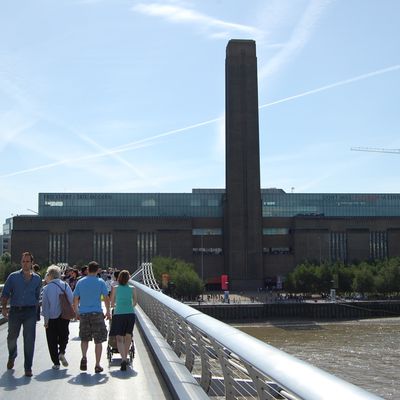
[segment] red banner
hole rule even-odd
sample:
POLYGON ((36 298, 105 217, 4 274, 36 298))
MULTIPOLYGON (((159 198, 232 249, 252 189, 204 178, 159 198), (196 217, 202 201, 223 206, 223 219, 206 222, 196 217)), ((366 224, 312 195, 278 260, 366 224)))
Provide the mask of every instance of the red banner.
POLYGON ((228 275, 221 275, 221 289, 224 290, 228 290, 229 281, 228 280, 228 275))

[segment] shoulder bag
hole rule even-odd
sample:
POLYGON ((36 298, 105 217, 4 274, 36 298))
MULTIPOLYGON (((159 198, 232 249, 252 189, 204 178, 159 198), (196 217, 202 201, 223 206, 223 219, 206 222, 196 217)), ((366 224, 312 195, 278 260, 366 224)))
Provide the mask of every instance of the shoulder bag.
MULTIPOLYGON (((56 283, 54 282, 49 282, 56 284, 62 291, 63 292, 59 294, 59 298, 61 309, 61 318, 66 320, 70 320, 75 318, 76 316, 75 312, 70 302, 66 293, 66 290, 61 287, 56 283)), ((66 282, 65 285, 67 285, 66 282)))

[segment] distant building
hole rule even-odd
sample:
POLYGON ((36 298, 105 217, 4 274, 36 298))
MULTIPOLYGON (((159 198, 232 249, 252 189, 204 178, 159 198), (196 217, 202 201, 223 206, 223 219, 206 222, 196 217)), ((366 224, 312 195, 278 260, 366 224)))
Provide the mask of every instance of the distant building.
POLYGON ((3 254, 6 252, 10 253, 11 251, 11 234, 12 230, 13 218, 11 217, 12 218, 7 218, 4 224, 3 225, 3 235, 1 235, 1 254, 3 254))
POLYGON ((191 193, 39 193, 39 215, 14 217, 11 238, 12 259, 17 263, 23 250, 32 250, 38 263, 64 263, 75 264, 95 259, 104 267, 128 268, 132 271, 143 262, 149 262, 156 255, 180 258, 194 264, 198 273, 210 285, 220 283, 221 274, 228 274, 230 289, 239 290, 269 286, 280 286, 285 275, 303 260, 321 262, 325 260, 347 262, 400 256, 400 194, 312 194, 286 193, 280 189, 260 189, 257 71, 255 41, 231 40, 227 46, 226 69, 226 189, 193 189, 191 193))

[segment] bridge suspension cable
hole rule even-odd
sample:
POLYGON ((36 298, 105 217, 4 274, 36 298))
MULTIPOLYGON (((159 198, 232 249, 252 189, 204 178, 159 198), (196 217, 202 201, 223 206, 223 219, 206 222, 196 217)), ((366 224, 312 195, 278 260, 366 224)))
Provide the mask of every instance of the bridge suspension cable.
POLYGON ((131 279, 142 283, 146 286, 158 291, 162 291, 161 290, 155 277, 153 271, 152 264, 151 262, 149 263, 142 263, 138 269, 131 275, 131 279))

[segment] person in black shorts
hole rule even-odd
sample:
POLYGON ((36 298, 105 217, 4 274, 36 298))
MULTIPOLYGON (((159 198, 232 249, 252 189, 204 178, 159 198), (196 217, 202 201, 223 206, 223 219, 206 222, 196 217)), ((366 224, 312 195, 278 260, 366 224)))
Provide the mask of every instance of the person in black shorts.
POLYGON ((109 336, 116 336, 118 352, 120 353, 122 361, 121 362, 121 370, 125 371, 128 364, 128 355, 132 340, 133 332, 135 321, 135 306, 137 303, 137 298, 136 291, 133 286, 129 285, 130 276, 128 270, 122 270, 118 276, 118 285, 112 288, 111 297, 111 307, 115 306, 109 336))

